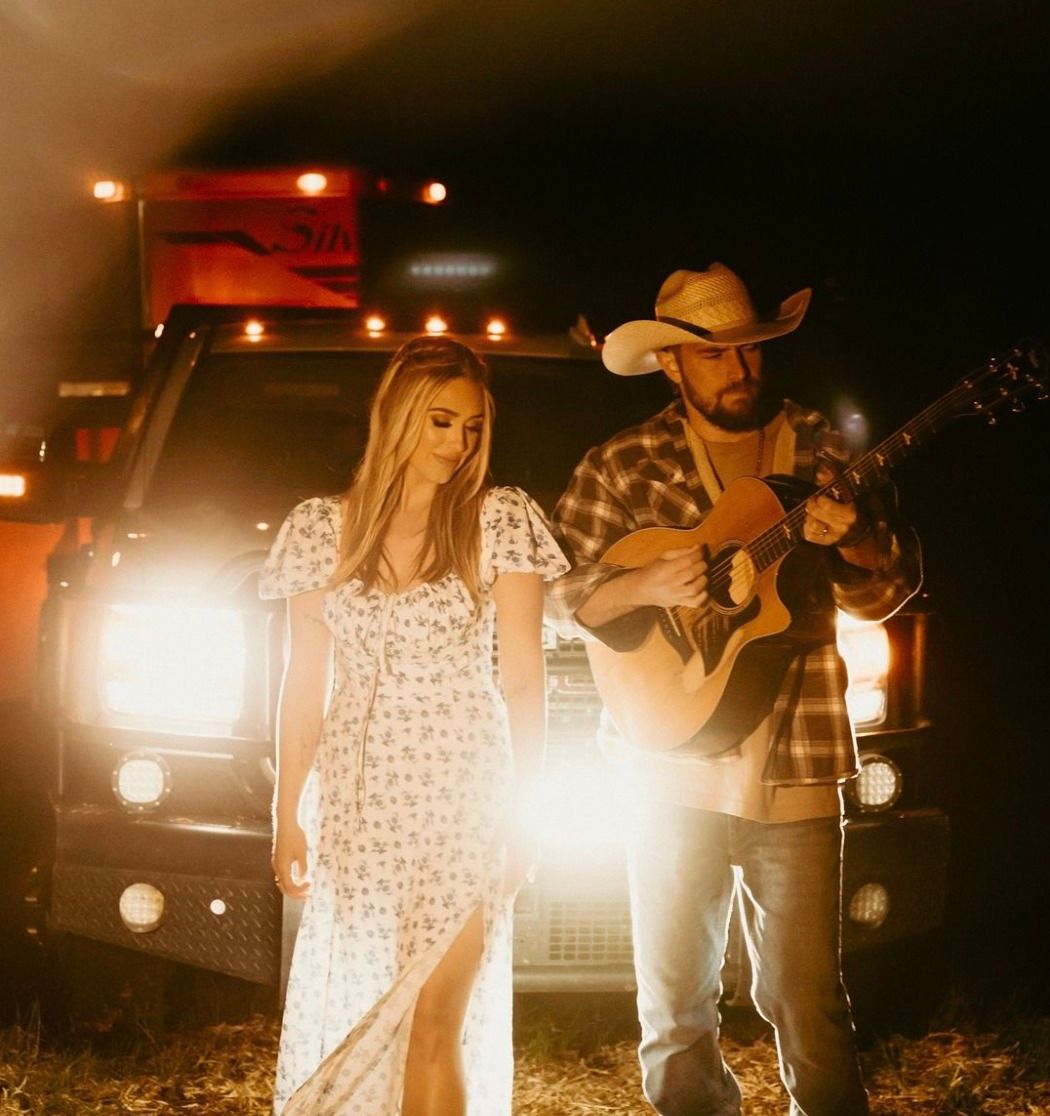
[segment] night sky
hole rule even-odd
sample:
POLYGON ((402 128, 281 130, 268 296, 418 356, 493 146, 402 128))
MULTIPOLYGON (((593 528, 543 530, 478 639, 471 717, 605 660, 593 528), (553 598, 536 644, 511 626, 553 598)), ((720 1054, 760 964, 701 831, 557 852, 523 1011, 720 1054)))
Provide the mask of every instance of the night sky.
MULTIPOLYGON (((432 246, 499 252, 513 281, 501 296, 512 321, 564 327, 583 311, 598 334, 651 311, 656 290, 669 271, 722 260, 748 279, 765 307, 806 285, 815 288, 812 309, 798 334, 766 349, 786 394, 836 413, 849 402, 867 416, 874 437, 882 438, 976 365, 1024 334, 1050 338, 1046 162, 1048 15, 1042 2, 662 2, 658 0, 550 0, 364 5, 383 32, 357 36, 319 0, 303 5, 303 19, 324 34, 309 49, 276 4, 261 2, 274 35, 225 61, 244 65, 244 81, 221 80, 223 27, 196 29, 187 17, 135 108, 136 77, 106 55, 94 72, 105 71, 120 128, 150 141, 117 143, 100 107, 80 131, 77 168, 123 159, 131 171, 156 162, 208 165, 362 163, 382 173, 441 178, 450 187, 451 203, 418 234, 432 246), (194 60, 205 41, 211 77, 194 90, 168 78, 181 57, 194 60), (91 120, 101 137, 92 153, 91 120)), ((1045 798, 1050 687, 1047 683, 1046 484, 1050 474, 1050 404, 997 427, 957 424, 899 473, 902 504, 924 539, 929 593, 937 614, 933 648, 934 709, 952 775, 946 792, 954 823, 952 918, 967 929, 953 938, 961 965, 999 953, 1028 963, 1040 954, 1046 867, 1045 798)), ((68 40, 51 54, 38 42, 31 72, 74 70, 68 40)), ((30 148, 53 126, 26 100, 12 111, 33 125, 30 148)), ((1004 982, 1032 983, 1018 963, 1002 968, 1004 982)), ((42 7, 67 16, 74 10, 55 1, 42 7)), ((9 0, 0 12, 33 7, 9 0)))

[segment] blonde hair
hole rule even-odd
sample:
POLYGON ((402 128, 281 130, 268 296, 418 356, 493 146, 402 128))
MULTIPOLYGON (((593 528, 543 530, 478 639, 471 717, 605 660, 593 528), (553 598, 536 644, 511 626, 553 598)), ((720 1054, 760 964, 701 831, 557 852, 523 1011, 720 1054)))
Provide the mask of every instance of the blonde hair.
POLYGON ((448 338, 419 337, 405 343, 394 356, 382 376, 371 404, 368 442, 349 489, 342 495, 343 513, 339 560, 331 582, 337 584, 358 577, 367 590, 381 581, 386 533, 402 494, 407 463, 422 435, 428 411, 437 395, 448 384, 462 377, 482 388, 483 422, 476 449, 446 483, 437 487, 419 554, 430 561, 416 572, 417 579, 431 583, 453 571, 464 582, 476 602, 479 596, 480 514, 487 487, 494 407, 489 387, 489 370, 480 356, 465 345, 448 338))

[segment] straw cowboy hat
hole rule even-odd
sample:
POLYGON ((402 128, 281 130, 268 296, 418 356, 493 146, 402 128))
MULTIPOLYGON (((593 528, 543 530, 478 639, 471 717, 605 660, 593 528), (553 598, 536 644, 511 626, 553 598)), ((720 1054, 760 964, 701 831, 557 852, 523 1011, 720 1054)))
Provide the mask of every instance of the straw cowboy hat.
POLYGON ((657 295, 654 320, 634 320, 619 326, 606 337, 602 352, 603 363, 611 372, 626 376, 649 373, 659 369, 656 351, 673 345, 691 343, 716 347, 749 344, 768 340, 793 331, 801 322, 810 301, 811 289, 803 289, 783 301, 772 318, 759 318, 746 287, 740 278, 726 266, 716 262, 705 271, 677 270, 664 281, 657 295))

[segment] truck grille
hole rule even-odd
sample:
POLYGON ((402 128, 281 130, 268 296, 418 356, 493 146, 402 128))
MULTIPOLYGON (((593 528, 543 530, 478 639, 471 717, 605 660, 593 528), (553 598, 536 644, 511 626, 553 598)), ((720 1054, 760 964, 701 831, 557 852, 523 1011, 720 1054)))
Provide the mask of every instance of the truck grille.
POLYGON ((551 751, 548 757, 554 760, 561 753, 576 754, 581 747, 593 747, 597 734, 601 710, 601 703, 580 641, 559 641, 558 649, 547 652, 548 682, 548 740, 551 751))
POLYGON ((625 900, 595 900, 591 901, 552 901, 549 906, 548 957, 551 962, 572 962, 594 964, 630 964, 632 960, 631 930, 629 908, 625 900))

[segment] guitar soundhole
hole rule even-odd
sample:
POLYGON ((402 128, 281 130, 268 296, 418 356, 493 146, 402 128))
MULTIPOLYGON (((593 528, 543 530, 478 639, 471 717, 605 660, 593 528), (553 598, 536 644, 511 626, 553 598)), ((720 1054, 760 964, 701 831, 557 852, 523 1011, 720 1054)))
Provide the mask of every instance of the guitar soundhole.
POLYGON ((742 543, 730 542, 722 545, 710 558, 708 573, 708 590, 713 608, 720 613, 731 616, 747 608, 753 598, 757 577, 754 565, 742 543))
POLYGON ((708 590, 712 607, 694 613, 688 610, 676 610, 679 620, 684 621, 689 633, 689 639, 682 638, 681 632, 665 625, 664 634, 686 664, 695 650, 703 664, 703 675, 710 675, 722 661, 728 642, 735 631, 755 618, 761 609, 761 603, 755 592, 755 574, 753 565, 742 544, 733 542, 725 544, 710 558, 708 590))

